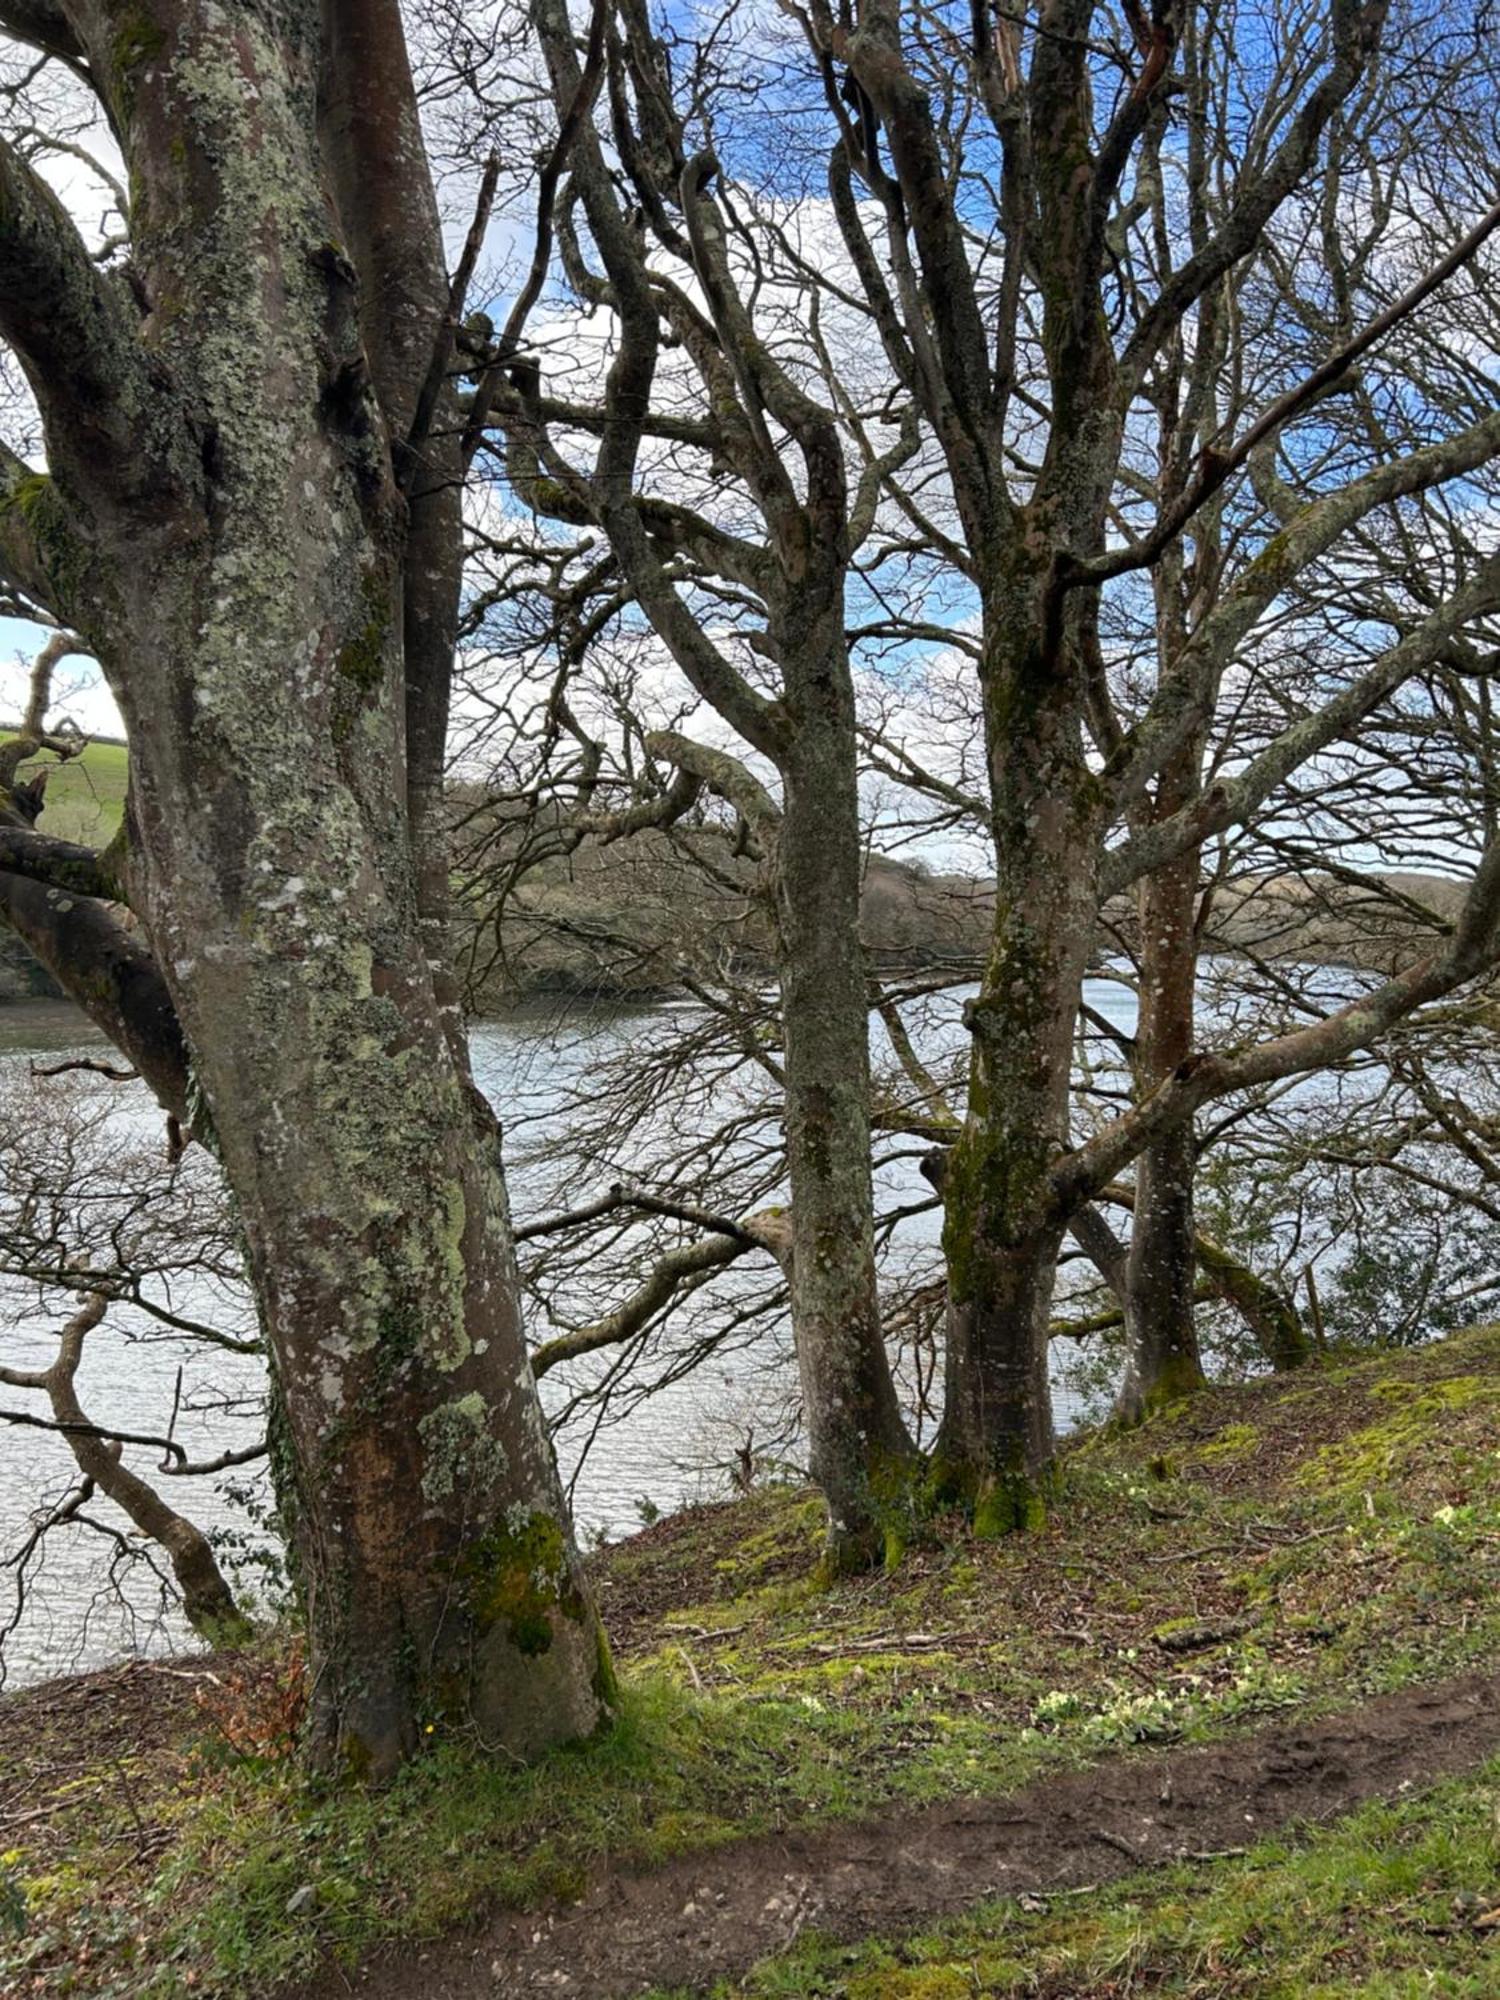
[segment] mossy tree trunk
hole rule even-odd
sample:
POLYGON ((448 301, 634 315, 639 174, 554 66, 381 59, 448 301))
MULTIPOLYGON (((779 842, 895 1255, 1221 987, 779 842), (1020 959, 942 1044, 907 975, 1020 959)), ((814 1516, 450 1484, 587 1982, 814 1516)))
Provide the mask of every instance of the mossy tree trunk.
MULTIPOLYGON (((10 580, 84 635, 106 667, 131 739, 127 891, 189 1053, 181 1099, 233 1188, 275 1376, 281 1478, 311 1641, 314 1757, 365 1774, 387 1773, 434 1727, 453 1723, 519 1755, 591 1730, 607 1711, 607 1672, 524 1351, 495 1125, 474 1101, 435 949, 446 896, 433 860, 435 779, 462 556, 452 447, 406 437, 416 390, 437 345, 447 299, 441 245, 399 20, 391 0, 195 10, 168 0, 63 10, 46 27, 93 77, 130 168, 133 286, 100 272, 56 201, 15 154, 0 154, 0 325, 34 381, 46 424, 50 478, 12 479, 0 550, 10 580)), ((80 993, 91 973, 60 949, 58 971, 80 993)))
POLYGON ((1316 1352, 1315 1344, 1292 1297, 1200 1232, 1196 1239, 1196 1255, 1205 1280, 1221 1298, 1235 1307, 1258 1343, 1263 1356, 1275 1372, 1289 1372, 1310 1363, 1316 1352))
POLYGON ((972 1505, 977 1525, 993 1533, 1033 1524, 1041 1515, 1053 1447, 1047 1357, 1055 1267, 1066 1216, 1052 1193, 1051 1167, 1067 1139, 1073 1040, 1093 928, 1099 793, 1084 756, 1081 713, 1075 694, 1038 638, 1042 579, 1025 574, 991 594, 984 693, 996 873, 996 923, 980 989, 965 1011, 971 1046, 967 1116, 944 1173, 944 1246, 948 1283, 945 1405, 933 1469, 936 1489, 972 1505))
MULTIPOLYGON (((1016 326, 1008 320, 997 347, 973 280, 962 219, 951 196, 930 100, 903 53, 899 10, 869 12, 842 46, 871 114, 857 169, 877 192, 892 184, 868 133, 882 126, 900 199, 887 198, 888 229, 904 260, 909 229, 923 293, 935 303, 930 336, 916 321, 917 274, 896 263, 903 333, 917 351, 912 373, 950 474, 982 617, 980 682, 996 884, 995 925, 979 994, 965 1010, 972 1046, 966 1122, 946 1168, 944 1242, 949 1288, 947 1394, 934 1471, 937 1488, 966 1498, 980 1524, 996 1532, 1030 1524, 1040 1515, 1053 1447, 1045 1361, 1056 1258, 1067 1214, 1053 1190, 1052 1167, 1067 1144, 1072 1044, 1098 905, 1097 872, 1109 797, 1087 758, 1085 730, 1097 653, 1098 593, 1063 594, 1060 578, 1099 550, 1123 431, 1115 352, 1103 304, 1103 220, 1125 157, 1118 143, 1107 160, 1094 157, 1092 88, 1083 39, 1063 34, 1036 38, 1024 106, 995 65, 1004 37, 975 50, 979 84, 1005 146, 1007 219, 1013 231, 1000 310, 1013 312, 1026 265, 1039 294, 1041 350, 1052 403, 1043 452, 1027 497, 1017 496, 1010 472, 1007 405, 1014 379, 1016 326)), ((1156 70, 1123 116, 1119 138, 1126 150, 1146 122, 1156 70)))

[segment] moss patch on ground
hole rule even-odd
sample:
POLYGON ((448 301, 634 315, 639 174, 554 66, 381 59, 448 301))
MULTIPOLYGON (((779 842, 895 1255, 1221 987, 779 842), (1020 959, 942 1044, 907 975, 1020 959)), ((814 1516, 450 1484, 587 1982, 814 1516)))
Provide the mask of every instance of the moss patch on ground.
POLYGON ((1199 1740, 1278 1711, 1309 1714, 1492 1658, 1500 1635, 1500 1402, 1500 1329, 1487 1328, 1423 1349, 1196 1397, 1129 1433, 1096 1432, 1066 1451, 1056 1502, 1039 1533, 988 1543, 941 1519, 895 1571, 818 1588, 819 1504, 808 1494, 778 1490, 676 1516, 598 1557, 593 1572, 622 1684, 622 1723, 608 1738, 516 1772, 439 1726, 426 1757, 381 1794, 309 1791, 290 1748, 298 1685, 283 1651, 116 1671, 143 1714, 111 1717, 108 1676, 0 1699, 0 1991, 97 1997, 254 1994, 334 1953, 350 1960, 385 1938, 434 1936, 482 1909, 569 1891, 607 1863, 647 1863, 761 1831, 967 1794, 995 1794, 1130 1743, 1199 1740), (4 1935, 19 1903, 26 1930, 4 1935))

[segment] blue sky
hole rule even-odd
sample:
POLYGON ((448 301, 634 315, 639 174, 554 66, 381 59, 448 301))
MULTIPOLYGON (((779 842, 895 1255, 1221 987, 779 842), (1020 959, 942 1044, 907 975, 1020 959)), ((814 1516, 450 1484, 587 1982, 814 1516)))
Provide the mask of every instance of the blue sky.
MULTIPOLYGON (((53 720, 67 714, 85 733, 115 735, 123 733, 118 711, 95 661, 72 656, 60 663, 54 678, 53 720)), ((24 708, 27 692, 30 663, 46 636, 46 630, 21 619, 5 617, 0 618, 0 722, 15 722, 24 708)))

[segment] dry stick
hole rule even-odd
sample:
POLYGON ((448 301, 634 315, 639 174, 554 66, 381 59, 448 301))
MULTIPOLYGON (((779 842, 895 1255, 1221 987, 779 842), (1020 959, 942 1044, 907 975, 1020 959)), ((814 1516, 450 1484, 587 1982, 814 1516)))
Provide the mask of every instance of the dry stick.
POLYGON ((539 174, 537 219, 533 257, 527 276, 496 345, 495 356, 480 379, 461 443, 461 457, 467 466, 478 449, 495 395, 517 351, 527 318, 541 291, 550 259, 553 231, 553 214, 558 181, 586 116, 590 115, 603 73, 608 0, 594 0, 585 63, 575 95, 562 122, 555 143, 539 174))
POLYGON ((53 1420, 11 1409, 0 1409, 0 1421, 24 1427, 38 1428, 68 1436, 88 1437, 103 1441, 150 1446, 172 1454, 178 1465, 187 1463, 186 1454, 180 1446, 155 1434, 142 1434, 98 1426, 87 1422, 53 1420))
POLYGON ((162 1463, 157 1469, 174 1477, 188 1477, 205 1476, 251 1463, 269 1455, 269 1442, 263 1441, 254 1445, 225 1451, 211 1459, 196 1461, 185 1460, 180 1463, 162 1463))
POLYGON ((701 1642, 720 1641, 739 1634, 747 1629, 748 1621, 736 1625, 719 1628, 709 1628, 698 1625, 678 1623, 663 1623, 662 1630, 675 1635, 685 1635, 701 1642))
POLYGON ((21 1826, 49 1816, 59 1811, 82 1803, 75 1797, 69 1796, 17 1815, 0 1815, 0 1828, 8 1832, 21 1826))
POLYGON ((83 1421, 61 1421, 7 1408, 0 1408, 0 1422, 45 1430, 62 1435, 91 1438, 106 1442, 147 1446, 162 1450, 166 1454, 158 1470, 173 1476, 199 1476, 248 1464, 268 1454, 269 1446, 265 1442, 235 1450, 227 1450, 211 1460, 191 1462, 181 1446, 169 1438, 99 1426, 83 1421))
POLYGON ((165 1441, 168 1451, 174 1447, 176 1423, 180 1411, 184 1368, 180 1363, 177 1369, 171 1410, 165 1441))
POLYGON ((607 1194, 574 1210, 518 1226, 513 1232, 514 1241, 518 1243, 601 1218, 619 1209, 634 1209, 693 1224, 715 1234, 721 1234, 759 1248, 759 1239, 740 1222, 686 1203, 676 1202, 641 1191, 630 1191, 621 1183, 615 1183, 607 1194))

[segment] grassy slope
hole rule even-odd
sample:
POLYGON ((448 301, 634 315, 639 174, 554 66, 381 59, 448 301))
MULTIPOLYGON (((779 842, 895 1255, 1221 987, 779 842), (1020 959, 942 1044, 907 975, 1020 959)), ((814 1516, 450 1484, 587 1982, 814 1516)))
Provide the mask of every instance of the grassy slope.
MULTIPOLYGON (((128 751, 122 743, 91 742, 81 756, 59 765, 50 755, 23 766, 20 775, 27 778, 40 768, 50 769, 42 829, 51 836, 93 846, 103 846, 117 829, 123 809, 128 751)), ((14 732, 2 731, 0 740, 9 740, 14 732)))
MULTIPOLYGON (((671 1519, 602 1558, 598 1581, 625 1685, 623 1721, 610 1737, 521 1774, 500 1768, 474 1745, 434 1734, 432 1753, 382 1796, 309 1796, 275 1737, 292 1677, 281 1659, 217 1668, 200 1712, 171 1681, 177 1708, 120 1767, 77 1745, 77 1719, 63 1689, 0 1702, 0 1775, 0 1826, 30 1928, 0 1967, 0 1990, 113 1995, 252 1992, 333 1948, 353 1954, 384 1936, 434 1934, 484 1905, 568 1889, 607 1859, 647 1861, 789 1822, 1013 1786, 1035 1772, 1148 1742, 1198 1739, 1277 1712, 1306 1714, 1494 1656, 1500 1620, 1500 1329, 1483 1329, 1435 1347, 1205 1397, 1126 1437, 1094 1437, 1071 1451, 1053 1523, 1026 1541, 914 1548, 896 1574, 815 1593, 816 1505, 782 1492, 671 1519), (1230 1627, 1234 1635, 1184 1655, 1161 1645, 1186 1623, 1230 1627), (7 1837, 8 1803, 34 1818, 7 1837)), ((800 1954, 755 1976, 745 1992, 920 1997, 979 1992, 1101 1993, 1154 1990, 1099 1969, 1138 1948, 1167 1967, 1158 1991, 1283 1991, 1203 1981, 1203 1935, 1276 1961, 1348 1935, 1354 1964, 1368 1945, 1369 1907, 1307 1890, 1308 1917, 1266 1856, 1239 1865, 1246 1895, 1215 1869, 1041 1916, 1002 1912, 905 1954, 800 1954), (1092 1970, 1041 1986, 1004 1982, 1016 1957, 1092 1970)), ((1493 1865, 1494 1824, 1480 1789, 1455 1787, 1388 1820, 1391 1879, 1468 1881, 1493 1865)), ((1323 1867, 1382 1886, 1384 1864, 1357 1830, 1320 1860, 1294 1863, 1304 1887, 1323 1867)), ((1411 1928, 1409 1964, 1472 1960, 1487 1933, 1457 1927, 1450 1945, 1411 1928)), ((1392 1985, 1369 1992, 1496 1990, 1392 1985)))

